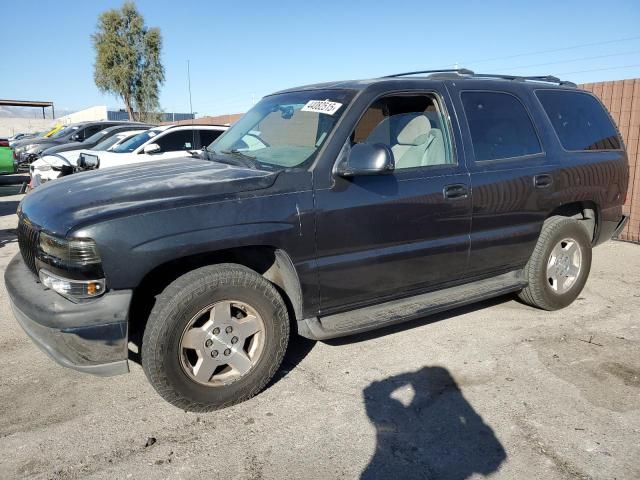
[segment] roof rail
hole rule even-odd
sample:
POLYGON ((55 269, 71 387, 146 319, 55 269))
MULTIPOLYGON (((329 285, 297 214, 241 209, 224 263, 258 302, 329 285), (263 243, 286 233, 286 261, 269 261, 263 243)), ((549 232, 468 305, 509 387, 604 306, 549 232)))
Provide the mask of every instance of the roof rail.
POLYGON ((400 73, 384 76, 380 78, 390 78, 397 77, 414 75, 419 74, 444 73, 457 73, 463 75, 474 75, 474 72, 468 69, 462 68, 456 69, 441 69, 429 70, 406 72, 400 73))
POLYGON ((492 74, 476 73, 471 70, 464 68, 460 68, 456 69, 441 69, 417 71, 407 72, 389 75, 380 78, 390 78, 414 75, 419 74, 434 74, 433 77, 440 77, 440 74, 454 73, 460 75, 470 76, 476 78, 497 78, 516 81, 535 81, 553 83, 563 86, 578 87, 575 83, 568 81, 562 80, 557 77, 551 75, 535 76, 524 76, 500 74, 492 74))
POLYGON ((551 75, 535 76, 519 76, 515 75, 495 74, 474 74, 473 77, 488 78, 500 78, 509 80, 520 81, 537 81, 541 82, 554 83, 563 86, 578 87, 575 83, 568 81, 562 80, 557 77, 551 75))

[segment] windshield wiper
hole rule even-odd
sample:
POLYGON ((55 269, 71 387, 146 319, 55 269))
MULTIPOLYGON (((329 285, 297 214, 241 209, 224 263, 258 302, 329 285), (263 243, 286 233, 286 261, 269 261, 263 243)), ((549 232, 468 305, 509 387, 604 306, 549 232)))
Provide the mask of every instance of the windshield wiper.
MULTIPOLYGON (((230 155, 236 160, 235 164, 237 165, 246 167, 254 169, 259 169, 260 165, 256 158, 240 151, 236 149, 230 150, 224 150, 220 151, 221 154, 230 155)), ((227 159, 227 163, 235 163, 229 160, 232 159, 227 159)))
POLYGON ((256 160, 256 157, 247 154, 237 149, 233 149, 231 150, 225 150, 221 151, 221 153, 226 154, 238 155, 244 158, 246 158, 252 160, 256 160))

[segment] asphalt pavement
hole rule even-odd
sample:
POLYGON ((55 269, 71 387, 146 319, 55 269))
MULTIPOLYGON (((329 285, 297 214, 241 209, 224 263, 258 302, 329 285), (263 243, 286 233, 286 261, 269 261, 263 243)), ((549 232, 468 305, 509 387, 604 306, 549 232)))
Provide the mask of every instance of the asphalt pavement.
MULTIPOLYGON (((281 370, 269 387, 255 398, 237 406, 208 414, 186 413, 164 402, 149 385, 139 365, 132 363, 129 375, 107 378, 94 377, 61 368, 38 350, 16 323, 9 308, 4 282, 0 280, 0 478, 54 479, 275 479, 392 478, 461 479, 490 477, 497 479, 640 479, 640 245, 610 241, 595 249, 591 277, 577 302, 562 311, 546 312, 529 307, 508 296, 375 332, 324 343, 294 338, 281 370)), ((0 197, 0 273, 17 251, 15 211, 21 196, 0 197)))

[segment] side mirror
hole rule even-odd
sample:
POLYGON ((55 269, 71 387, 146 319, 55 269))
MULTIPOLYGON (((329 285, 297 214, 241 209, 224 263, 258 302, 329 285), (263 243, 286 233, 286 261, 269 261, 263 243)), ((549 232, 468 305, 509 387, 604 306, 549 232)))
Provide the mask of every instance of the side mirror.
POLYGON ((366 175, 372 175, 387 174, 393 172, 395 168, 395 163, 392 152, 387 145, 381 144, 372 144, 360 143, 352 147, 346 160, 339 165, 337 173, 341 176, 346 177, 350 177, 366 175))
POLYGON ((80 136, 80 134, 76 133, 71 136, 70 139, 71 140, 75 142, 81 142, 82 140, 80 136))
POLYGON ((146 145, 143 149, 144 154, 152 154, 160 152, 160 146, 155 143, 154 143, 146 145))

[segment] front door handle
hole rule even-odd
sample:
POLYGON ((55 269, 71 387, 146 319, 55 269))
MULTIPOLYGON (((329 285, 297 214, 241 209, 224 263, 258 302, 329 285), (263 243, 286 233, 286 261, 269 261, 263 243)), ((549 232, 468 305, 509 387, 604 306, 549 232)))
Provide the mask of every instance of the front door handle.
POLYGON ((459 199, 463 199, 468 197, 468 190, 466 184, 452 184, 444 187, 443 194, 446 199, 453 199, 451 200, 459 199))
POLYGON ((534 186, 537 188, 545 188, 551 186, 553 182, 553 179, 551 175, 547 174, 542 174, 534 176, 534 186))

